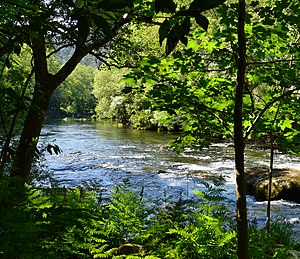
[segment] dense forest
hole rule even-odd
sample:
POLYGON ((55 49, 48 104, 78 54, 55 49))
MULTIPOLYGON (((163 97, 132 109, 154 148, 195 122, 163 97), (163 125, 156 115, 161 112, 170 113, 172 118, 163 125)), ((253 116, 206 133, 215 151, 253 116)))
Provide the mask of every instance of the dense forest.
POLYGON ((244 150, 247 143, 264 143, 271 147, 270 182, 272 174, 272 153, 275 145, 285 152, 298 156, 300 149, 299 99, 300 37, 300 4, 298 0, 287 1, 271 0, 256 1, 234 0, 187 1, 183 0, 71 0, 53 1, 3 0, 0 4, 0 148, 0 258, 240 258, 299 258, 300 244, 293 241, 289 225, 281 220, 270 223, 269 213, 265 229, 248 222, 246 196, 244 150), (178 153, 187 147, 197 150, 210 145, 211 141, 233 141, 235 151, 236 189, 236 212, 235 216, 226 208, 219 183, 207 187, 208 193, 197 192, 198 202, 190 204, 178 199, 177 203, 155 204, 145 200, 129 183, 113 188, 110 199, 105 200, 89 185, 89 191, 80 189, 68 190, 54 185, 50 188, 37 188, 33 182, 45 176, 40 162, 44 152, 60 153, 59 145, 45 143, 38 145, 41 130, 46 119, 58 119, 67 117, 117 120, 121 125, 142 130, 181 131, 180 136, 169 145, 178 153))

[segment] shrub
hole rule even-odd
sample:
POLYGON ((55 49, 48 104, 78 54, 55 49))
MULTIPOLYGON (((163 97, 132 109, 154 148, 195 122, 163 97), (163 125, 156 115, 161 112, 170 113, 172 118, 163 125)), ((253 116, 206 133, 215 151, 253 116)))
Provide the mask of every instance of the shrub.
MULTIPOLYGON (((102 199, 101 194, 77 188, 73 189, 60 188, 44 189, 38 189, 23 184, 16 179, 10 178, 4 178, 0 183, 0 258, 125 258, 130 259, 143 258, 147 259, 170 258, 176 259, 211 258, 236 258, 236 235, 232 217, 224 204, 225 199, 222 195, 222 190, 219 185, 206 185, 207 192, 196 192, 198 200, 191 204, 180 199, 176 202, 165 200, 161 203, 143 199, 140 190, 136 190, 126 182, 112 189, 110 198, 102 199)), ((254 224, 250 226, 250 251, 252 258, 285 258, 292 248, 296 249, 299 244, 293 245, 289 226, 285 221, 277 220, 272 225, 273 230, 270 235, 266 234, 264 229, 260 229, 254 224)))

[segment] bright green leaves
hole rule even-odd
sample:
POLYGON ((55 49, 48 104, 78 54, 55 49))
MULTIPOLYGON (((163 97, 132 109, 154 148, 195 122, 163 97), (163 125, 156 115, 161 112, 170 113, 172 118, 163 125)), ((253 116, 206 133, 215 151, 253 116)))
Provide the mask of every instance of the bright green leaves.
POLYGON ((194 50, 192 51, 196 51, 200 48, 200 44, 196 41, 192 39, 189 39, 188 42, 187 48, 190 48, 194 50))
POLYGON ((282 129, 280 130, 291 129, 292 129, 292 123, 295 121, 288 118, 285 118, 285 120, 279 122, 278 126, 282 129))
MULTIPOLYGON (((170 18, 165 20, 162 24, 160 28, 159 33, 160 44, 162 44, 163 40, 167 38, 166 49, 166 55, 168 55, 174 50, 180 40, 186 46, 188 43, 187 37, 191 28, 191 23, 190 18, 195 18, 196 22, 206 31, 207 31, 209 23, 208 19, 200 13, 202 12, 216 7, 222 4, 225 0, 200 1, 194 0, 190 5, 189 9, 180 10, 176 13, 170 18)), ((176 8, 176 4, 171 0, 166 1, 162 0, 155 0, 155 7, 156 11, 175 12, 176 8)))
POLYGON ((136 83, 136 79, 133 77, 125 77, 127 78, 123 78, 121 82, 123 82, 129 85, 134 85, 132 84, 136 83))

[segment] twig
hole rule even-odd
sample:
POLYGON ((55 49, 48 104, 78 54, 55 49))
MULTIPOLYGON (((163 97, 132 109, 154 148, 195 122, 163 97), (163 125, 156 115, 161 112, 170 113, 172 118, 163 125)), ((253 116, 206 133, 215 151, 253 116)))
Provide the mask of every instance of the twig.
POLYGON ((275 63, 288 62, 300 61, 300 59, 278 59, 280 60, 266 61, 259 61, 247 62, 247 65, 264 64, 271 64, 275 63))

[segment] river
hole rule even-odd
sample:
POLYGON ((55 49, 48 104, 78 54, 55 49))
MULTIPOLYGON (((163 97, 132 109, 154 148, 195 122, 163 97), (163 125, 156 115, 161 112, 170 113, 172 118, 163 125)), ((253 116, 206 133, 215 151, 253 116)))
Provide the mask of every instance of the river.
MULTIPOLYGON (((194 199, 193 191, 199 189, 204 191, 203 180, 210 182, 211 176, 223 175, 225 179, 224 187, 225 191, 224 195, 232 202, 229 206, 233 206, 235 199, 234 149, 228 143, 214 144, 197 152, 189 150, 179 154, 163 148, 168 142, 176 137, 174 133, 142 131, 119 127, 118 125, 109 121, 93 122, 89 121, 63 120, 45 124, 42 132, 43 140, 50 141, 55 139, 58 146, 62 149, 62 153, 57 155, 46 155, 45 164, 61 186, 69 187, 80 186, 83 182, 98 183, 103 189, 108 190, 113 186, 126 180, 139 189, 144 188, 144 196, 159 199, 171 196, 176 199, 180 196, 184 199, 194 199)), ((294 229, 300 233, 300 204, 281 200, 272 202, 272 215, 285 217, 294 224, 294 229)), ((246 148, 245 155, 246 167, 261 166, 269 166, 269 155, 267 150, 257 148, 246 148)), ((254 218, 263 225, 265 218, 266 202, 257 202, 249 195, 247 199, 250 220, 254 218)), ((281 168, 285 167, 300 168, 300 158, 292 157, 277 151, 275 155, 275 167, 281 168)))

